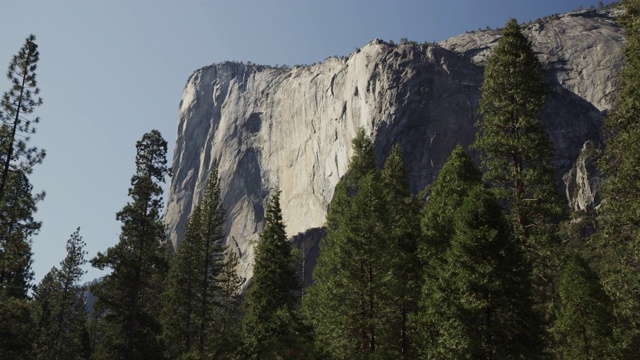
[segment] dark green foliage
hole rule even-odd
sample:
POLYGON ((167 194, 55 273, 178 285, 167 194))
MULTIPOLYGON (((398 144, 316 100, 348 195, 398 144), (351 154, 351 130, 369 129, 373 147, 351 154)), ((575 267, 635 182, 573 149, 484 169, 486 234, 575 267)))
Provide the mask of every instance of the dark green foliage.
POLYGON ((424 263, 429 263, 441 256, 446 249, 453 234, 453 216, 455 212, 461 205, 469 190, 482 183, 482 174, 459 144, 454 149, 439 174, 438 179, 432 186, 427 203, 422 210, 420 223, 423 237, 423 242, 420 247, 420 256, 424 263))
POLYGON ((618 19, 627 34, 627 43, 624 50, 624 66, 618 78, 619 93, 613 111, 607 118, 605 124, 606 135, 604 156, 599 165, 607 177, 602 188, 602 208, 599 213, 601 228, 597 237, 598 246, 605 264, 602 268, 605 288, 614 302, 614 309, 617 320, 616 335, 616 344, 622 352, 620 356, 635 357, 640 353, 640 288, 640 219, 640 184, 638 180, 640 173, 640 126, 639 120, 640 114, 640 0, 624 0, 622 4, 626 12, 618 19))
POLYGON ((198 337, 197 350, 201 357, 210 352, 208 334, 211 330, 214 321, 213 312, 216 305, 215 297, 217 290, 216 277, 219 273, 224 254, 223 244, 225 237, 224 229, 225 213, 221 206, 220 189, 217 167, 215 163, 209 177, 201 205, 200 220, 196 223, 200 224, 199 235, 201 239, 201 246, 199 253, 199 261, 194 264, 200 267, 200 276, 196 278, 200 290, 196 296, 197 300, 195 312, 197 324, 198 337))
POLYGON ((422 280, 419 261, 417 255, 417 240, 420 236, 419 225, 418 207, 410 191, 407 179, 407 172, 403 164, 400 145, 396 143, 387 159, 380 179, 387 204, 387 220, 389 224, 387 234, 389 243, 387 249, 390 269, 389 280, 385 287, 386 293, 385 305, 388 309, 389 317, 387 324, 391 328, 387 337, 379 341, 392 349, 388 352, 396 358, 409 357, 413 352, 414 346, 412 336, 413 330, 410 326, 409 315, 416 310, 422 280))
POLYGON ((34 77, 39 55, 34 35, 30 35, 26 40, 25 44, 13 58, 9 66, 7 77, 11 83, 11 89, 3 94, 0 111, 0 305, 0 359, 23 359, 31 357, 31 324, 28 306, 28 292, 32 285, 33 275, 31 268, 31 239, 39 231, 41 224, 33 219, 37 202, 43 198, 45 193, 32 195, 32 186, 26 176, 31 173, 33 165, 41 162, 44 156, 44 151, 26 146, 30 135, 34 133, 33 124, 37 123, 38 119, 31 120, 27 118, 43 101, 37 97, 39 91, 34 77))
MULTIPOLYGON (((548 232, 546 225, 550 224, 559 213, 558 203, 554 177, 555 171, 550 162, 552 151, 552 145, 540 119, 541 111, 545 101, 546 86, 542 66, 533 52, 530 42, 524 37, 516 20, 512 19, 504 27, 502 37, 489 60, 484 73, 484 81, 481 89, 480 112, 482 116, 478 123, 479 132, 474 145, 481 153, 482 162, 486 169, 485 178, 495 187, 500 200, 506 201, 508 212, 514 225, 517 237, 524 243, 542 241, 536 238, 535 234, 548 232)), ((532 244, 535 252, 546 252, 549 244, 532 244)))
MULTIPOLYGON (((390 311, 387 307, 389 278, 391 270, 390 255, 384 251, 388 249, 388 240, 385 233, 387 229, 386 203, 378 175, 374 171, 360 179, 358 192, 347 200, 348 207, 344 208, 335 228, 328 228, 327 235, 323 242, 318 263, 314 271, 314 286, 310 288, 305 298, 307 312, 316 331, 318 344, 336 358, 379 358, 391 351, 391 346, 381 341, 388 333, 390 311)), ((334 199, 348 196, 343 192, 334 195, 334 199)))
POLYGON ((438 271, 425 279, 424 306, 420 315, 425 336, 421 355, 426 358, 441 359, 538 358, 540 354, 541 344, 537 337, 540 332, 533 312, 528 270, 519 244, 514 238, 509 224, 502 215, 502 211, 491 192, 478 185, 471 190, 454 216, 454 233, 449 247, 444 254, 444 262, 438 271))
POLYGON ((215 326, 212 330, 212 356, 216 359, 232 359, 242 344, 241 335, 241 328, 240 289, 243 280, 237 275, 238 257, 232 250, 227 250, 224 256, 224 261, 216 278, 216 282, 218 287, 218 291, 216 295, 217 305, 214 311, 215 326))
POLYGON ((36 210, 36 204, 40 197, 32 195, 32 186, 23 172, 12 172, 8 178, 7 189, 7 194, 0 202, 0 305, 0 358, 7 359, 22 359, 30 357, 32 327, 28 305, 28 293, 32 286, 33 274, 31 267, 32 261, 31 240, 39 231, 41 223, 34 220, 33 215, 36 210))
POLYGON ((12 86, 10 90, 3 95, 0 116, 1 123, 0 128, 0 200, 7 192, 7 187, 10 172, 15 171, 30 174, 33 166, 41 162, 45 155, 45 151, 34 147, 28 147, 29 136, 35 133, 33 125, 39 123, 39 117, 31 120, 26 117, 34 112, 36 107, 42 104, 36 81, 36 71, 39 58, 38 46, 35 42, 35 35, 30 35, 21 49, 13 58, 9 66, 7 77, 10 81, 12 86))
POLYGON ((60 265, 60 269, 54 267, 43 279, 34 292, 33 313, 35 324, 35 333, 34 354, 36 359, 49 360, 57 360, 88 359, 89 349, 87 326, 87 315, 83 287, 79 284, 84 273, 81 267, 85 262, 84 242, 77 229, 71 236, 66 245, 67 255, 60 265))
POLYGON ((26 299, 33 279, 33 273, 31 269, 31 238, 39 232, 41 223, 34 220, 33 215, 36 210, 36 204, 42 197, 32 195, 33 187, 24 173, 17 172, 9 174, 8 185, 9 191, 4 199, 0 201, 0 287, 8 296, 26 299))
POLYGON ((516 20, 512 19, 504 27, 501 38, 485 68, 479 112, 482 117, 477 121, 478 132, 474 146, 479 151, 485 169, 484 178, 491 185, 499 200, 505 207, 516 237, 525 248, 528 261, 534 265, 533 271, 535 294, 539 308, 550 318, 552 314, 554 286, 553 281, 559 261, 561 251, 557 225, 563 216, 555 180, 555 170, 550 161, 553 147, 541 121, 541 111, 545 101, 546 86, 542 67, 531 47, 531 43, 522 33, 516 20))
POLYGON ((318 346, 335 358, 391 358, 403 356, 410 349, 409 331, 406 318, 415 301, 416 276, 415 269, 408 269, 413 262, 409 259, 415 250, 415 241, 413 234, 417 220, 410 215, 412 210, 404 172, 398 148, 393 151, 382 178, 375 168, 372 143, 361 130, 353 142, 354 153, 347 173, 336 188, 327 219, 327 236, 323 240, 319 259, 313 274, 314 284, 305 295, 305 312, 310 323, 315 328, 318 346), (393 220, 398 222, 396 229, 390 226, 393 220))
POLYGON ((28 359, 32 357, 31 351, 33 338, 32 334, 33 328, 32 320, 30 314, 29 304, 27 300, 7 295, 6 291, 0 290, 0 330, 0 358, 10 360, 17 360, 28 359))
POLYGON ((426 355, 428 341, 432 340, 431 328, 434 322, 426 314, 432 311, 431 306, 432 287, 446 263, 444 255, 449 248, 451 240, 454 235, 454 217, 470 190, 482 184, 481 178, 482 174, 459 144, 451 154, 440 172, 437 180, 433 185, 429 193, 428 200, 421 212, 421 240, 418 247, 418 254, 422 264, 423 282, 418 302, 418 312, 411 317, 411 322, 416 329, 416 337, 419 345, 418 351, 426 355))
POLYGON ((158 131, 154 129, 137 142, 136 173, 132 178, 129 193, 132 200, 115 217, 122 222, 122 230, 119 243, 108 249, 106 253, 99 253, 91 262, 93 266, 102 269, 111 268, 112 272, 92 288, 92 292, 98 297, 94 310, 102 316, 97 331, 100 337, 93 358, 98 359, 160 359, 162 355, 162 347, 159 338, 161 330, 158 318, 158 313, 163 282, 168 268, 166 257, 164 227, 161 220, 162 198, 162 189, 160 185, 169 173, 166 163, 167 144, 158 131))
POLYGON ((552 331, 556 342, 555 352, 560 358, 569 359, 601 359, 610 358, 609 348, 611 343, 613 319, 611 303, 601 285, 598 277, 581 257, 573 254, 569 259, 563 270, 559 286, 559 303, 557 317, 552 331))
POLYGON ((253 283, 247 293, 244 305, 244 312, 242 322, 243 358, 258 359, 276 359, 280 358, 291 359, 304 358, 306 343, 310 340, 305 338, 301 322, 295 310, 297 301, 293 291, 300 289, 296 268, 296 260, 292 253, 291 247, 287 240, 280 207, 279 192, 277 190, 268 203, 265 216, 264 228, 255 249, 255 262, 253 272, 253 283))
POLYGON ((162 319, 164 332, 163 337, 167 346, 167 357, 179 359, 181 355, 192 351, 197 338, 196 331, 196 320, 194 315, 196 303, 196 291, 201 283, 197 281, 201 270, 196 259, 198 255, 198 249, 200 238, 198 234, 200 215, 200 210, 198 206, 192 213, 186 225, 185 234, 171 262, 164 299, 162 319))
POLYGON ((206 358, 212 354, 219 358, 233 350, 228 347, 234 341, 229 337, 238 336, 238 332, 230 323, 237 315, 237 296, 239 281, 234 268, 237 262, 231 255, 225 258, 224 235, 224 210, 221 206, 220 187, 217 165, 215 163, 208 179, 202 203, 194 209, 188 221, 184 238, 179 245, 169 273, 163 313, 164 337, 167 347, 168 358, 177 358, 190 354, 199 358, 206 358))

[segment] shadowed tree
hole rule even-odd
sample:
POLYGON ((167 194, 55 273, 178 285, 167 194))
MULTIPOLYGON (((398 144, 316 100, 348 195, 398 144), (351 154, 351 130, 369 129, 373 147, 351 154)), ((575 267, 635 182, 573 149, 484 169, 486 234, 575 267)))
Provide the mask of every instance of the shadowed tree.
POLYGON ((484 71, 484 81, 481 88, 482 95, 479 111, 481 117, 477 123, 478 132, 473 146, 478 150, 485 170, 484 178, 492 187, 501 203, 506 209, 516 237, 524 247, 527 259, 532 265, 537 306, 550 319, 553 315, 554 278, 558 270, 561 249, 558 235, 558 224, 564 214, 555 180, 555 170, 551 162, 553 147, 541 120, 541 111, 545 103, 547 85, 544 81, 544 71, 532 48, 531 43, 522 33, 516 19, 510 19, 502 31, 502 36, 488 61, 484 71))
POLYGON ((31 239, 40 231, 41 223, 34 220, 33 215, 36 210, 36 204, 40 197, 32 195, 32 186, 26 176, 20 172, 11 172, 8 181, 8 189, 12 189, 0 202, 0 305, 0 359, 23 359, 31 357, 30 352, 32 345, 32 325, 28 307, 29 297, 29 291, 32 287, 33 275, 31 267, 32 262, 31 239))
POLYGON ((287 239, 281 213, 279 191, 276 191, 267 204, 264 222, 264 227, 256 247, 253 282, 246 294, 242 322, 243 358, 258 359, 293 359, 304 358, 308 340, 301 331, 302 324, 295 310, 297 304, 297 300, 293 292, 301 287, 298 281, 296 258, 292 253, 292 249, 287 239))
POLYGON ((612 358, 609 350, 612 333, 613 318, 610 300, 604 291, 597 276, 585 261, 579 255, 575 254, 569 258, 563 270, 559 284, 559 303, 557 315, 552 332, 556 341, 556 353, 566 359, 601 359, 612 358))
POLYGON ((421 353, 424 358, 435 359, 470 359, 537 358, 541 357, 540 323, 533 310, 529 272, 520 245, 513 236, 509 223, 505 220, 501 208, 490 191, 480 186, 471 189, 461 206, 456 211, 454 217, 454 233, 449 246, 444 255, 442 266, 425 280, 424 307, 420 315, 423 319, 422 324, 429 329, 421 353))
POLYGON ((432 320, 424 315, 433 310, 430 298, 433 284, 446 264, 444 255, 449 248, 454 232, 454 217, 470 190, 482 184, 482 174, 473 163, 462 147, 458 145, 454 149, 439 173, 438 179, 434 182, 428 193, 428 199, 422 210, 420 219, 421 237, 418 248, 418 254, 422 264, 422 270, 424 281, 428 284, 422 284, 418 305, 418 312, 412 316, 412 323, 416 331, 415 335, 419 353, 426 357, 426 345, 434 336, 440 326, 433 326, 432 320))
POLYGON ((506 201, 508 213, 514 225, 515 235, 525 244, 532 242, 529 246, 540 252, 547 252, 545 243, 538 244, 536 237, 538 230, 548 230, 545 225, 549 224, 559 212, 554 176, 555 171, 550 162, 552 151, 552 145, 541 121, 541 111, 545 101, 546 86, 542 66, 532 50, 530 41, 522 34, 516 20, 512 19, 505 26, 500 40, 485 68, 480 105, 481 118, 477 124, 479 131, 474 145, 481 153, 481 158, 486 170, 485 177, 496 189, 499 199, 506 201))
MULTIPOLYGON (((176 358, 189 354, 198 358, 205 358, 215 352, 218 359, 226 349, 220 349, 219 345, 224 342, 222 338, 231 334, 219 331, 220 326, 230 328, 227 318, 218 317, 221 308, 229 309, 229 297, 233 296, 231 287, 235 284, 237 293, 238 286, 225 267, 232 258, 226 258, 223 243, 225 236, 223 227, 225 218, 224 210, 221 206, 220 187, 217 164, 214 165, 208 179, 202 202, 197 206, 189 217, 184 238, 179 245, 169 273, 163 314, 164 334, 169 357, 176 358)), ((224 312, 225 317, 230 315, 224 312)))
POLYGON ((87 327, 87 314, 84 290, 80 283, 82 277, 85 272, 80 267, 86 263, 84 247, 85 243, 79 234, 79 227, 71 236, 66 245, 67 255, 61 263, 59 269, 55 267, 45 276, 34 292, 34 301, 32 305, 34 309, 35 327, 36 334, 34 347, 35 359, 57 360, 88 359, 89 349, 87 327))
POLYGON ((619 16, 619 21, 627 35, 627 42, 624 49, 624 66, 618 78, 619 93, 613 111, 605 120, 605 149, 603 158, 599 165, 606 177, 601 192, 603 201, 598 216, 601 227, 597 235, 596 242, 603 258, 603 283, 614 304, 614 314, 616 318, 615 343, 620 353, 619 358, 634 358, 640 354, 640 288, 640 219, 640 183, 638 179, 640 175, 640 126, 638 120, 640 116, 640 0, 624 0, 622 4, 625 11, 619 16))
POLYGON ((160 305, 160 296, 168 266, 166 257, 164 225, 161 220, 162 200, 162 189, 160 185, 169 173, 166 163, 167 143, 156 129, 146 134, 136 143, 136 173, 132 178, 129 193, 131 200, 115 217, 122 222, 122 230, 118 244, 108 249, 106 253, 99 253, 91 261, 92 265, 100 269, 111 268, 112 272, 92 288, 92 292, 98 297, 94 309, 101 317, 98 325, 101 338, 93 354, 95 359, 107 359, 120 358, 128 360, 139 359, 161 359, 163 350, 159 338, 161 331, 158 316, 160 305))
POLYGON ((387 220, 390 225, 387 232, 389 239, 387 250, 389 254, 390 276, 389 283, 385 288, 387 292, 385 301, 388 308, 390 330, 385 338, 380 340, 391 348, 390 353, 395 357, 410 357, 413 353, 413 340, 412 335, 415 330, 410 327, 409 315, 416 310, 421 284, 421 273, 417 253, 417 241, 420 235, 418 209, 417 204, 411 193, 407 180, 407 173, 402 160, 400 144, 396 144, 387 159, 381 174, 381 182, 387 204, 387 220))
POLYGON ((455 212, 461 205, 469 190, 482 183, 482 174, 459 144, 454 149, 440 172, 437 180, 430 190, 428 200, 421 213, 421 218, 420 222, 423 240, 420 246, 420 257, 425 264, 436 260, 448 248, 448 244, 453 234, 453 217, 455 212))
MULTIPOLYGON (((386 358, 401 356, 404 344, 408 346, 407 337, 403 337, 402 300, 407 301, 408 294, 390 294, 396 290, 402 287, 392 277, 404 269, 392 259, 394 254, 398 254, 404 241, 410 243, 412 239, 406 239, 408 229, 398 227, 397 232, 392 236, 390 224, 393 219, 400 220, 401 202, 405 200, 401 180, 388 172, 385 183, 394 188, 384 189, 379 171, 375 167, 372 143, 361 129, 352 142, 354 153, 347 172, 337 185, 327 217, 327 235, 323 240, 317 266, 313 273, 314 285, 306 292, 304 300, 305 313, 310 324, 315 328, 317 346, 336 358, 386 358), (389 200, 394 197, 394 210, 389 212, 389 200), (399 302, 391 304, 393 299, 399 302)), ((400 171, 401 161, 396 149, 397 157, 390 160, 389 167, 400 171)))

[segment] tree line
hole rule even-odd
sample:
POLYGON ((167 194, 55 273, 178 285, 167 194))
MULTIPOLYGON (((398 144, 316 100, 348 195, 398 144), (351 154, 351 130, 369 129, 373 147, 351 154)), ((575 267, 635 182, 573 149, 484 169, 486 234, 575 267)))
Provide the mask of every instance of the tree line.
POLYGON ((602 190, 602 205, 592 214, 571 214, 559 196, 551 156, 554 150, 540 118, 547 91, 543 69, 516 20, 509 20, 485 69, 476 140, 470 149, 479 155, 479 165, 458 145, 441 169, 437 180, 417 195, 410 192, 399 143, 393 147, 381 170, 377 167, 371 140, 362 128, 352 142, 353 152, 346 174, 338 183, 326 218, 326 231, 311 286, 301 291, 299 255, 290 247, 282 218, 279 190, 273 191, 267 205, 263 225, 255 251, 254 275, 243 294, 237 255, 224 245, 226 237, 218 166, 214 162, 202 199, 189 216, 180 245, 175 249, 167 240, 161 217, 163 204, 161 184, 171 174, 166 161, 167 143, 156 129, 146 134, 136 144, 135 170, 128 193, 131 200, 115 215, 122 224, 119 242, 89 260, 92 266, 112 271, 90 289, 98 297, 91 312, 87 311, 85 290, 80 283, 86 258, 85 245, 78 228, 66 242, 67 257, 34 287, 30 243, 42 225, 34 219, 37 204, 45 193, 34 193, 28 177, 34 166, 42 161, 46 152, 27 143, 39 119, 31 116, 41 102, 35 76, 39 53, 32 35, 10 64, 8 75, 12 88, 2 97, 0 140, 0 359, 513 359, 634 359, 640 354, 640 256, 639 238, 640 184, 637 180, 640 167, 640 74, 640 0, 624 0, 625 13, 618 19, 628 35, 615 109, 606 118, 604 147, 599 165, 606 177, 602 190), (596 230, 586 237, 577 230, 589 215, 596 230))

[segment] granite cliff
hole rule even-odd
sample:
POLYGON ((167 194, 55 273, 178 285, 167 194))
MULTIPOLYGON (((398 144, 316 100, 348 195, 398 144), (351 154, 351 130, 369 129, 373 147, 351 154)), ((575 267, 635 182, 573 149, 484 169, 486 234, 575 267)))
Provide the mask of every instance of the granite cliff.
MULTIPOLYGON (((252 276, 253 242, 258 238, 267 197, 278 187, 281 191, 283 215, 289 236, 306 233, 311 236, 297 235, 293 241, 298 245, 304 244, 304 253, 309 258, 308 269, 312 266, 325 217, 336 183, 345 172, 351 153, 351 140, 361 126, 374 139, 376 158, 381 165, 395 142, 401 144, 412 190, 418 191, 434 180, 454 146, 459 143, 466 147, 473 141, 477 107, 486 59, 500 36, 499 30, 469 32, 436 44, 407 43, 395 46, 377 39, 344 58, 329 58, 320 64, 282 68, 227 62, 208 66, 195 71, 187 81, 179 109, 178 133, 173 162, 173 174, 165 218, 173 244, 179 243, 188 214, 202 196, 207 175, 214 161, 218 161, 223 190, 223 205, 227 212, 228 244, 241 255, 240 273, 248 278, 252 276)), ((624 36, 610 12, 587 11, 554 16, 525 25, 525 31, 548 72, 549 94, 544 113, 545 123, 556 148, 554 161, 558 167, 558 180, 564 176, 572 207, 593 207, 595 183, 576 162, 586 141, 598 142, 603 116, 611 109, 616 76, 621 66, 624 36)))

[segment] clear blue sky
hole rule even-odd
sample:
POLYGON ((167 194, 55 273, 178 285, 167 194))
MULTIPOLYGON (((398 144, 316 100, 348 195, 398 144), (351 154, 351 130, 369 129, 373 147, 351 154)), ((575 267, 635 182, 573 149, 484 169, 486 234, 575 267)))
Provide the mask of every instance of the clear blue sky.
MULTIPOLYGON (((322 61, 331 55, 346 55, 375 38, 398 41, 403 37, 420 42, 439 41, 464 32, 488 26, 500 27, 512 16, 521 22, 596 4, 596 0, 384 0, 221 0, 116 0, 38 1, 3 1, 0 10, 3 15, 0 24, 0 72, 4 74, 11 58, 19 49, 30 32, 36 35, 41 55, 37 75, 44 103, 37 111, 42 120, 31 143, 47 150, 48 155, 44 163, 36 168, 31 179, 36 189, 47 191, 47 196, 35 217, 43 222, 42 232, 33 240, 34 268, 37 282, 65 257, 65 242, 76 227, 80 227, 90 257, 117 243, 120 227, 114 216, 128 201, 127 191, 134 168, 135 143, 146 131, 158 128, 170 144, 170 160, 176 136, 178 106, 186 79, 197 68, 225 60, 246 61, 263 64, 308 64, 322 61)), ((101 275, 87 265, 86 281, 101 275)), ((0 80, 0 93, 8 90, 8 82, 3 76, 0 80)))

